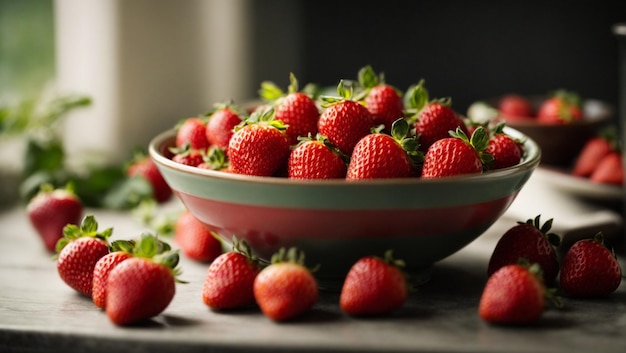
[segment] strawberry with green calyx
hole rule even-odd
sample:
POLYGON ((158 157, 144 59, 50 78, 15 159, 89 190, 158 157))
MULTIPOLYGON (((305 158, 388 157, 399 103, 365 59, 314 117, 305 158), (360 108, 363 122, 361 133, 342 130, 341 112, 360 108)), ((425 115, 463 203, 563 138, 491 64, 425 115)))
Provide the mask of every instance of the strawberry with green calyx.
POLYGON ((369 110, 353 98, 354 87, 350 86, 346 87, 342 79, 338 85, 337 89, 338 97, 324 96, 321 97, 323 110, 318 121, 318 129, 319 133, 327 137, 329 141, 345 154, 351 156, 354 147, 361 138, 370 133, 371 129, 375 126, 373 118, 369 110))
POLYGON ((169 200, 174 193, 163 177, 153 160, 147 154, 142 151, 137 151, 129 162, 125 169, 127 176, 131 178, 136 177, 144 178, 149 183, 152 188, 152 193, 155 200, 159 203, 163 203, 169 200))
POLYGON ((425 81, 421 79, 418 84, 411 87, 406 94, 409 98, 407 99, 408 105, 406 108, 407 120, 415 127, 415 134, 419 136, 420 149, 425 152, 432 144, 438 140, 449 137, 449 131, 455 131, 460 128, 466 136, 469 134, 468 130, 463 120, 451 107, 452 103, 451 98, 430 99, 428 92, 425 87, 425 81))
POLYGON ((380 315, 388 314, 404 305, 407 299, 409 288, 403 270, 404 262, 393 258, 391 249, 385 253, 385 257, 367 256, 360 259, 351 267, 346 277, 340 293, 340 307, 346 314, 357 316, 380 315))
POLYGON ((212 145, 203 156, 203 162, 196 166, 199 168, 222 171, 229 171, 229 162, 224 149, 215 145, 212 145))
POLYGON ((222 254, 222 243, 217 237, 205 224, 200 222, 190 211, 186 210, 181 213, 176 222, 175 227, 174 240, 180 247, 183 254, 194 261, 209 263, 222 254))
POLYGON ((424 156, 424 162, 422 168, 422 178, 435 178, 460 175, 482 173, 492 156, 484 152, 487 147, 489 139, 488 135, 483 127, 478 127, 469 139, 459 126, 455 132, 449 132, 450 136, 436 141, 427 151, 424 156))
POLYGON ((175 146, 180 148, 186 145, 195 150, 204 150, 209 147, 210 144, 206 136, 206 120, 202 117, 191 117, 183 120, 177 124, 176 129, 175 146))
POLYGON ((233 245, 231 250, 220 255, 209 265, 202 289, 202 299, 205 305, 212 309, 219 310, 225 310, 238 309, 248 307, 255 305, 254 290, 253 292, 254 280, 264 265, 260 259, 253 255, 251 249, 245 241, 239 241, 233 237, 233 245))
POLYGON ((106 290, 106 306, 105 310, 108 317, 114 324, 122 326, 134 324, 151 318, 161 313, 168 307, 176 292, 175 283, 186 283, 178 278, 180 271, 178 267, 179 255, 177 251, 170 250, 169 244, 162 242, 154 235, 146 233, 141 236, 134 249, 132 257, 116 265, 109 273, 106 290))
POLYGON ((92 300, 97 307, 104 309, 106 305, 107 282, 110 271, 121 262, 127 260, 133 256, 134 241, 122 240, 116 240, 110 244, 110 252, 99 259, 96 263, 94 269, 93 281, 92 300))
POLYGON ((26 210, 29 221, 40 237, 47 251, 51 253, 55 251, 56 244, 63 236, 63 230, 66 225, 70 224, 79 225, 83 216, 84 208, 83 203, 76 194, 72 183, 68 183, 64 188, 56 188, 50 184, 41 184, 39 192, 27 203, 26 210))
POLYGON ((232 136, 234 127, 241 123, 247 116, 240 108, 231 101, 224 103, 218 103, 214 105, 212 110, 206 114, 208 121, 206 125, 206 138, 210 146, 216 146, 224 150, 228 149, 228 144, 232 136))
POLYGON ((400 178, 413 176, 423 160, 423 154, 417 150, 418 146, 417 140, 413 137, 408 137, 409 133, 409 123, 403 118, 399 118, 393 124, 391 131, 391 135, 381 132, 382 125, 377 129, 373 129, 372 133, 365 136, 356 144, 348 166, 346 180, 372 179, 383 178, 400 178))
POLYGON ((345 178, 346 174, 348 157, 345 155, 324 136, 318 133, 314 138, 310 136, 298 138, 299 142, 292 149, 289 156, 287 164, 287 177, 293 179, 334 179, 345 178))
POLYGON ((521 257, 533 263, 538 263, 542 270, 545 283, 551 284, 555 282, 557 276, 559 271, 559 264, 556 249, 561 245, 561 238, 557 234, 550 232, 554 219, 550 219, 541 225, 540 214, 533 219, 529 219, 525 222, 519 222, 514 226, 508 229, 498 241, 490 258, 488 266, 487 273, 490 276, 500 268, 506 265, 517 263, 521 257))
POLYGON ((185 165, 196 167, 200 165, 204 162, 204 157, 206 153, 206 150, 192 148, 190 144, 188 143, 182 146, 178 147, 173 147, 169 149, 173 155, 171 159, 175 162, 185 165))
MULTIPOLYGON (((404 107, 402 93, 395 87, 386 83, 384 78, 384 74, 377 75, 371 66, 367 65, 358 71, 358 82, 364 96, 363 101, 366 107, 373 117, 374 125, 384 125, 384 131, 390 133, 393 122, 400 118, 404 118, 404 107)), ((359 97, 357 100, 361 100, 359 97)))
POLYGON ((543 277, 540 265, 536 263, 530 263, 526 261, 504 266, 497 270, 487 281, 480 299, 478 311, 480 318, 489 323, 503 325, 527 325, 537 322, 543 314, 548 302, 552 302, 558 309, 562 307, 561 299, 555 295, 555 290, 546 288, 543 281, 543 277))
POLYGON ((504 132, 505 122, 501 122, 492 129, 485 153, 491 155, 489 162, 485 164, 486 169, 500 169, 517 165, 521 160, 523 156, 523 142, 513 138, 504 132))
POLYGON ((580 98, 576 93, 561 89, 550 94, 548 98, 542 102, 537 111, 537 121, 541 123, 550 124, 568 124, 574 122, 583 120, 582 107, 580 98))
POLYGON ((607 247, 604 243, 604 236, 600 231, 592 238, 579 240, 571 246, 562 259, 561 270, 559 281, 561 290, 567 295, 573 297, 587 298, 596 297, 606 297, 615 291, 619 286, 621 282, 622 274, 619 263, 613 250, 607 247))
POLYGON ((296 144, 300 136, 316 135, 318 129, 317 125, 320 114, 318 107, 312 97, 303 92, 299 91, 298 81, 293 73, 290 73, 290 84, 287 92, 283 92, 278 86, 271 82, 267 81, 262 82, 259 92, 261 99, 275 107, 275 119, 282 121, 287 126, 286 133, 288 137, 290 145, 296 144))
POLYGON ((277 322, 287 321, 295 318, 310 310, 317 301, 319 294, 318 284, 310 269, 304 266, 304 253, 294 248, 286 250, 282 248, 272 256, 271 263, 256 276, 253 287, 254 297, 264 315, 277 322))
POLYGON ((262 111, 256 111, 250 115, 250 117, 235 127, 234 133, 229 143, 227 154, 230 164, 231 171, 239 174, 261 176, 271 176, 279 170, 286 162, 290 151, 289 144, 285 131, 288 127, 281 121, 275 119, 274 109, 270 108, 262 111))
POLYGON ((59 240, 56 245, 57 259, 57 271, 62 280, 69 286, 80 293, 91 297, 93 288, 93 283, 94 269, 98 260, 109 253, 109 244, 108 240, 114 229, 108 228, 101 232, 98 231, 98 224, 93 215, 88 215, 83 218, 80 226, 69 224, 63 228, 64 237, 59 240))

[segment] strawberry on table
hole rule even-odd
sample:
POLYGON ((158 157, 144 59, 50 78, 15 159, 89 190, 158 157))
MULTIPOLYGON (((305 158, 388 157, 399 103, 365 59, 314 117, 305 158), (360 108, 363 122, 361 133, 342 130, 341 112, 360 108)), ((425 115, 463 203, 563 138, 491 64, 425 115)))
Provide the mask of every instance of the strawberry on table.
POLYGON ((93 281, 92 300, 97 307, 104 309, 106 305, 107 282, 110 271, 120 263, 132 257, 133 253, 134 241, 118 240, 111 243, 110 248, 110 252, 99 259, 96 263, 94 269, 93 281))
POLYGON ((168 201, 174 193, 163 177, 155 163, 150 157, 143 153, 137 153, 129 163, 126 169, 126 175, 129 177, 141 177, 148 181, 152 188, 154 198, 158 203, 162 203, 168 201))
POLYGON ((561 243, 560 237, 557 234, 549 232, 553 223, 553 219, 549 219, 542 226, 539 214, 533 219, 529 219, 525 222, 519 222, 504 233, 497 243, 491 256, 488 265, 487 274, 490 276, 500 268, 506 265, 518 263, 519 259, 523 258, 532 263, 537 263, 541 268, 545 283, 550 284, 554 283, 559 271, 559 264, 556 249, 561 243))
POLYGON ((245 241, 239 242, 233 238, 233 246, 232 250, 224 253, 219 256, 209 265, 202 289, 202 300, 207 307, 217 310, 226 310, 243 308, 255 305, 255 301, 253 288, 255 279, 262 267, 259 259, 253 255, 251 249, 245 241))
POLYGON ((314 137, 301 137, 299 143, 293 147, 290 153, 287 164, 287 177, 293 179, 334 179, 345 178, 347 168, 346 161, 348 158, 325 137, 319 133, 314 137))
POLYGON ((280 121, 275 119, 274 108, 255 112, 247 119, 237 126, 229 144, 227 152, 231 170, 236 173, 247 175, 262 176, 271 176, 286 164, 290 152, 288 139, 285 133, 286 126, 280 121))
POLYGON ((378 129, 374 129, 372 133, 365 136, 356 144, 347 169, 346 179, 351 180, 385 178, 398 178, 409 177, 415 175, 417 167, 423 160, 423 155, 417 151, 417 142, 415 137, 409 137, 409 123, 403 118, 399 118, 393 123, 390 134, 382 132, 378 129))
POLYGON ((580 121, 583 119, 581 102, 579 96, 575 93, 564 90, 558 90, 553 93, 545 100, 540 105, 537 112, 537 121, 546 124, 568 124, 576 121, 580 121))
POLYGON ((391 251, 387 251, 384 258, 373 256, 367 256, 360 259, 350 268, 342 287, 340 295, 340 307, 345 313, 356 316, 379 315, 387 314, 403 306, 407 299, 408 289, 406 279, 402 270, 405 262, 393 258, 391 251))
POLYGON ((175 147, 182 147, 186 145, 189 145, 191 149, 205 150, 210 144, 206 136, 206 121, 201 117, 191 117, 185 119, 176 126, 177 131, 175 141, 175 147))
POLYGON ((287 250, 282 248, 272 256, 271 263, 256 276, 253 287, 254 295, 256 301, 264 315, 277 322, 287 321, 295 318, 310 310, 317 301, 319 295, 318 284, 310 269, 304 266, 304 253, 294 248, 287 250))
POLYGON ((211 262, 220 255, 222 254, 222 243, 204 223, 200 222, 189 210, 184 210, 179 216, 176 222, 174 232, 174 240, 180 247, 182 253, 192 260, 200 262, 211 262))
POLYGON ((179 260, 178 252, 169 250, 169 245, 158 240, 156 236, 145 233, 137 243, 137 250, 133 252, 133 257, 123 261, 113 268, 109 273, 106 290, 106 306, 105 310, 108 317, 114 324, 122 326, 135 324, 149 319, 161 313, 169 306, 176 292, 175 283, 185 283, 177 278, 181 270, 177 268, 179 260))
POLYGON ((80 293, 85 295, 91 297, 93 288, 94 269, 98 260, 109 253, 109 244, 108 240, 112 233, 112 228, 108 228, 101 232, 98 231, 98 224, 93 215, 87 215, 82 221, 80 226, 69 224, 63 229, 64 237, 59 240, 56 246, 57 256, 57 271, 62 280, 69 286, 80 293))
POLYGON ((483 172, 485 163, 489 163, 490 155, 484 152, 488 144, 488 135, 482 126, 476 129, 469 139, 460 127, 448 137, 437 140, 429 147, 424 156, 424 160, 422 168, 422 178, 435 178, 468 174, 478 174, 483 172))
POLYGON ((374 125, 374 120, 369 110, 357 101, 353 99, 353 87, 348 88, 344 86, 344 81, 341 80, 337 88, 338 97, 322 97, 323 102, 322 106, 323 110, 318 121, 318 129, 319 133, 327 137, 330 142, 346 155, 350 156, 357 142, 364 136, 369 134, 374 125))
POLYGON ((298 82, 294 74, 290 72, 290 84, 287 92, 283 92, 280 88, 273 83, 268 81, 263 82, 259 91, 261 98, 275 108, 275 118, 281 121, 287 126, 286 133, 288 137, 290 146, 298 143, 298 137, 304 137, 317 134, 318 130, 318 122, 320 114, 319 110, 313 98, 303 92, 299 91, 299 87, 298 82))
POLYGON ((395 87, 386 83, 383 74, 376 75, 372 67, 368 65, 359 70, 358 77, 359 85, 365 90, 364 95, 365 95, 364 102, 366 107, 373 117, 374 125, 383 125, 386 132, 390 133, 393 122, 400 118, 404 118, 404 107, 402 93, 395 87))
POLYGON ((561 268, 561 273, 559 278, 560 288, 566 295, 574 297, 604 297, 614 292, 620 286, 622 275, 621 269, 614 252, 605 245, 602 233, 598 233, 592 238, 579 240, 571 246, 563 258, 561 268))
POLYGON ((63 236, 63 230, 66 225, 70 224, 79 225, 83 216, 84 207, 82 202, 78 196, 74 193, 72 183, 63 188, 56 188, 49 184, 42 184, 39 191, 27 204, 26 211, 30 222, 43 242, 46 250, 51 253, 55 252, 56 244, 63 236))
POLYGON ((523 263, 510 264, 500 268, 488 279, 480 299, 478 313, 481 319, 492 324, 511 325, 522 325, 534 323, 540 319, 547 305, 546 299, 551 299, 557 307, 561 306, 560 298, 554 296, 553 291, 546 288, 543 282, 540 265, 533 263, 523 263))
POLYGON ((208 121, 206 125, 206 138, 211 146, 216 146, 224 150, 228 148, 229 141, 233 134, 233 129, 244 120, 244 114, 240 112, 238 107, 232 102, 215 104, 212 111, 207 114, 208 118, 208 121))

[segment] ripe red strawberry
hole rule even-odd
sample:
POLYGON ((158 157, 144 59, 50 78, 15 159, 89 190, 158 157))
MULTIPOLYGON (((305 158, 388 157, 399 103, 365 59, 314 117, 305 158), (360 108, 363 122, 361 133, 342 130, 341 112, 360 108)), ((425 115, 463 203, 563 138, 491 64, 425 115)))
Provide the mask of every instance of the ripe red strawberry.
POLYGON ((386 251, 384 259, 376 256, 367 256, 360 259, 350 268, 342 287, 340 295, 340 307, 345 313, 356 316, 367 315, 380 315, 387 314, 403 306, 407 299, 408 289, 406 279, 402 270, 404 263, 400 260, 393 259, 391 251, 386 251))
POLYGON ((171 302, 175 294, 175 283, 181 281, 177 279, 179 272, 178 266, 179 257, 177 251, 163 251, 163 244, 158 241, 156 237, 150 234, 144 234, 137 245, 141 252, 135 252, 133 257, 121 262, 110 271, 107 283, 106 308, 106 313, 109 319, 117 325, 131 325, 151 318, 163 312, 171 302))
POLYGON ((583 119, 581 105, 579 97, 574 93, 563 90, 560 90, 555 92, 542 102, 537 113, 537 120, 542 123, 551 124, 567 124, 575 121, 579 121, 583 119))
POLYGON ((495 324, 510 325, 521 325, 534 323, 540 319, 546 307, 546 298, 553 298, 556 304, 560 305, 558 298, 554 297, 552 292, 547 290, 542 280, 541 269, 538 264, 511 264, 500 268, 487 281, 480 299, 478 311, 479 315, 484 321, 495 324))
POLYGON ((196 167, 200 165, 205 162, 205 150, 191 149, 189 145, 186 145, 180 148, 175 148, 171 149, 171 152, 174 153, 172 160, 175 162, 185 165, 196 167))
POLYGON ((229 162, 226 156, 225 150, 220 147, 213 145, 207 151, 205 155, 203 155, 203 162, 196 166, 199 168, 223 171, 228 171, 229 167, 229 162))
POLYGON ((93 215, 88 215, 82 221, 79 227, 72 224, 67 225, 64 229, 64 237, 58 241, 56 248, 57 252, 57 271, 63 281, 69 286, 80 293, 91 297, 93 288, 93 279, 95 266, 99 259, 109 253, 109 246, 108 239, 112 233, 112 228, 107 228, 102 232, 98 232, 98 224, 93 215))
POLYGON ((347 168, 345 160, 348 158, 344 155, 323 136, 317 133, 316 138, 300 138, 301 140, 292 150, 289 156, 287 164, 287 174, 288 178, 297 179, 322 179, 345 178, 347 168))
POLYGON ((622 185, 624 180, 624 172, 622 166, 622 160, 621 153, 613 151, 602 158, 596 168, 590 176, 589 179, 594 182, 599 183, 607 184, 622 185))
POLYGON ((233 129, 242 122, 242 116, 239 112, 238 108, 232 103, 228 103, 224 104, 215 104, 213 111, 208 114, 209 119, 206 126, 206 137, 210 145, 226 150, 233 133, 233 129))
POLYGON ((514 264, 518 263, 521 257, 532 263, 538 263, 541 268, 544 278, 545 283, 551 284, 555 281, 559 271, 559 264, 555 247, 560 246, 561 240, 559 236, 549 232, 554 219, 550 219, 541 226, 540 219, 540 214, 533 219, 529 219, 525 222, 519 222, 504 233, 497 243, 491 256, 489 262, 487 272, 489 276, 496 272, 500 268, 510 264, 514 264))
POLYGON ((182 253, 192 260, 202 262, 211 262, 222 253, 222 243, 205 224, 201 222, 189 211, 185 210, 179 216, 176 222, 174 232, 174 240, 180 247, 182 253))
POLYGON ((523 144, 513 138, 509 135, 503 132, 504 124, 499 124, 495 129, 489 140, 485 153, 490 154, 492 161, 488 163, 489 169, 500 169, 516 165, 520 162, 523 155, 523 144))
POLYGON ((586 141, 577 157, 572 170, 573 176, 588 177, 596 170, 602 158, 614 150, 613 144, 611 140, 601 135, 595 136, 586 141))
POLYGON ((372 116, 374 121, 374 125, 383 124, 385 132, 390 133, 393 122, 400 118, 404 118, 404 107, 402 95, 394 86, 385 83, 384 75, 377 76, 372 67, 368 65, 359 70, 358 79, 360 86, 365 89, 365 96, 364 101, 365 105, 372 116))
POLYGON ((298 137, 303 136, 303 137, 316 135, 318 130, 317 126, 320 114, 319 110, 313 99, 308 95, 299 91, 298 81, 292 72, 290 75, 290 84, 286 93, 284 92, 272 82, 263 82, 260 91, 260 96, 267 102, 275 106, 275 118, 283 122, 287 127, 286 132, 290 145, 298 144, 298 137))
POLYGON ((615 291, 620 284, 622 275, 619 263, 614 252, 605 245, 602 233, 598 233, 592 238, 580 240, 573 244, 563 257, 561 268, 561 273, 559 279, 561 289, 568 295, 574 297, 602 297, 607 296, 615 291))
POLYGON ((478 127, 469 140, 460 127, 456 129, 458 130, 449 137, 438 140, 428 149, 424 156, 424 161, 422 169, 422 178, 434 178, 467 174, 475 174, 483 172, 483 159, 490 156, 483 153, 487 146, 488 142, 488 137, 483 127, 478 127))
POLYGON ((253 113, 249 118, 236 128, 228 147, 227 154, 232 171, 240 174, 260 176, 271 176, 279 170, 286 162, 290 151, 288 140, 284 132, 285 128, 284 124, 280 121, 274 119, 274 112, 271 108, 265 111, 253 113))
POLYGON ((96 263, 94 269, 93 281, 92 300, 97 307, 104 309, 106 305, 107 282, 110 271, 120 263, 132 257, 134 242, 122 240, 118 240, 111 243, 110 252, 99 259, 96 263))
POLYGON ((153 160, 148 156, 144 154, 137 154, 130 162, 126 169, 126 173, 128 177, 141 177, 148 181, 152 187, 154 199, 159 203, 163 203, 171 199, 173 192, 172 190, 163 177, 153 160))
POLYGON ((358 102, 352 99, 352 91, 344 86, 343 81, 340 81, 337 90, 340 98, 332 97, 324 97, 323 110, 318 121, 318 129, 319 133, 327 137, 329 141, 345 154, 350 156, 357 142, 364 136, 370 133, 372 127, 374 127, 374 120, 368 109, 358 102))
POLYGON ((507 121, 525 120, 534 119, 535 114, 534 109, 529 99, 525 97, 518 94, 506 94, 499 100, 498 105, 498 109, 502 117, 507 121))
POLYGON ((205 150, 210 145, 206 135, 206 123, 201 117, 191 117, 185 119, 178 124, 175 142, 175 147, 182 147, 188 144, 191 149, 205 150))
POLYGON ((40 187, 40 191, 31 199, 27 205, 26 210, 28 217, 32 225, 41 239, 47 251, 53 253, 57 243, 63 236, 63 228, 68 224, 79 225, 83 215, 84 207, 80 199, 73 191, 71 184, 69 184, 64 188, 54 188, 52 185, 44 184, 40 187))
POLYGON ((346 179, 351 180, 385 178, 398 178, 409 177, 414 175, 417 166, 422 160, 423 155, 417 152, 417 141, 413 138, 407 137, 409 132, 409 126, 407 121, 401 118, 394 122, 391 131, 391 135, 381 132, 377 129, 372 133, 365 136, 356 144, 347 169, 346 179))
POLYGON ((282 249, 273 256, 271 263, 260 272, 255 279, 253 287, 255 299, 264 315, 277 322, 289 320, 299 316, 308 311, 317 301, 319 294, 317 281, 308 268, 304 264, 304 253, 298 252, 294 247, 286 251, 282 249))
POLYGON ((236 309, 254 305, 255 301, 253 289, 254 281, 261 269, 261 265, 259 259, 252 254, 251 250, 245 241, 239 242, 235 239, 233 242, 233 249, 217 257, 209 266, 204 282, 202 290, 202 301, 209 307, 213 309, 220 310, 236 309))

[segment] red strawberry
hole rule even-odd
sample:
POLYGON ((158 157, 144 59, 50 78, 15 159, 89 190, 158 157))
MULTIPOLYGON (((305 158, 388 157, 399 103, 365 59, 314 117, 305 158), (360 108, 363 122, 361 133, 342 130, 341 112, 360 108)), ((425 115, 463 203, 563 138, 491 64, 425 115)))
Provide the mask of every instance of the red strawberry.
POLYGON ((214 110, 208 114, 209 119, 206 126, 206 137, 210 145, 219 147, 225 151, 228 147, 229 142, 235 127, 242 122, 242 118, 237 108, 231 103, 227 103, 225 104, 218 104, 214 106, 214 110))
POLYGON ((202 290, 202 300, 209 307, 217 310, 236 309, 254 305, 255 301, 253 289, 254 281, 261 269, 260 261, 252 253, 246 242, 233 240, 233 249, 217 257, 209 266, 204 282, 202 290))
POLYGON ((175 142, 176 147, 182 147, 188 144, 191 149, 205 150, 210 145, 206 135, 206 123, 201 117, 192 117, 183 120, 177 127, 175 142))
POLYGON ((298 91, 298 82, 294 74, 290 73, 290 85, 286 94, 272 82, 263 82, 260 91, 260 96, 269 103, 274 105, 275 109, 275 118, 281 121, 287 126, 286 133, 288 137, 290 145, 297 144, 299 136, 304 136, 315 135, 318 130, 317 126, 320 113, 318 108, 313 99, 305 93, 298 91))
POLYGON ((611 140, 601 135, 595 136, 586 141, 577 157, 572 170, 573 176, 588 177, 596 170, 602 158, 614 150, 611 140))
POLYGON ((204 159, 206 151, 195 149, 191 149, 189 145, 187 145, 180 148, 172 148, 171 151, 174 154, 172 158, 173 161, 181 164, 196 167, 200 165, 206 161, 204 159))
POLYGON ((69 224, 79 225, 83 215, 84 207, 80 199, 73 191, 71 184, 69 184, 64 188, 55 188, 49 184, 44 184, 40 187, 40 191, 29 202, 26 208, 28 218, 42 240, 46 250, 51 253, 55 251, 56 244, 63 236, 63 228, 69 224))
POLYGON ((253 288, 255 299, 264 315, 278 322, 289 320, 299 316, 308 311, 317 301, 319 294, 317 281, 308 268, 304 266, 304 253, 298 252, 294 247, 286 251, 282 249, 273 256, 271 263, 258 274, 254 282, 253 288))
POLYGON ((519 222, 504 233, 497 243, 491 256, 488 265, 487 274, 491 275, 504 266, 518 263, 521 257, 532 263, 538 263, 542 270, 545 282, 549 284, 554 282, 559 271, 559 264, 555 247, 560 246, 561 240, 559 236, 549 232, 554 219, 550 219, 541 226, 540 219, 540 214, 533 219, 529 219, 525 222, 519 222))
POLYGON ((358 74, 359 85, 365 89, 365 95, 364 102, 366 107, 373 117, 374 125, 383 124, 385 132, 390 133, 393 122, 400 118, 404 118, 404 107, 402 95, 395 87, 385 83, 384 79, 384 75, 377 76, 372 67, 368 65, 361 69, 358 74))
POLYGON ((220 147, 213 145, 207 150, 206 154, 202 156, 203 158, 203 162, 196 166, 199 168, 214 170, 225 171, 229 169, 229 162, 227 158, 225 150, 220 147))
POLYGON ((363 257, 353 264, 346 277, 340 293, 340 307, 345 313, 356 316, 365 315, 378 315, 387 314, 403 306, 407 299, 408 291, 406 279, 402 271, 403 261, 393 259, 391 251, 386 251, 384 259, 374 256, 363 257))
POLYGON ((107 282, 110 271, 120 263, 132 257, 133 246, 134 242, 119 240, 111 243, 110 252, 99 259, 96 263, 94 269, 93 281, 92 300, 97 307, 104 309, 106 305, 107 282))
POLYGON ((460 127, 456 129, 458 130, 449 137, 438 140, 429 148, 425 154, 422 170, 422 178, 434 178, 467 174, 473 174, 482 173, 483 169, 483 158, 489 157, 483 153, 488 143, 488 137, 483 127, 478 127, 469 140, 460 127))
POLYGON ((370 133, 371 129, 374 125, 373 117, 367 109, 363 105, 352 99, 352 91, 343 86, 345 85, 341 80, 336 91, 339 93, 339 98, 333 97, 324 97, 323 111, 318 121, 318 129, 319 133, 327 137, 329 141, 345 154, 350 156, 357 142, 364 136, 370 133))
POLYGON ((322 179, 345 178, 347 166, 345 161, 346 157, 322 135, 317 134, 316 138, 301 138, 301 140, 292 150, 289 156, 287 167, 287 173, 289 178, 296 179, 322 179))
POLYGON ((279 170, 286 162, 290 151, 288 140, 284 132, 285 128, 284 124, 280 121, 274 119, 274 112, 271 108, 265 111, 253 113, 250 117, 237 127, 230 141, 227 153, 230 164, 230 168, 235 172, 240 174, 262 176, 271 176, 279 170))
POLYGON ((525 120, 534 118, 534 109, 529 99, 523 96, 516 94, 506 94, 499 100, 498 105, 498 109, 503 118, 508 121, 525 120))
POLYGON ((397 178, 408 177, 413 176, 417 163, 421 162, 422 155, 417 152, 417 141, 413 138, 407 137, 409 132, 409 126, 407 121, 401 118, 394 122, 391 131, 391 135, 376 130, 372 133, 364 137, 356 144, 348 166, 346 179, 350 180, 384 178, 397 178))
POLYGON ((190 211, 186 210, 179 215, 175 225, 174 241, 180 246, 182 252, 188 257, 193 260, 201 262, 210 262, 222 254, 222 243, 204 223, 200 222, 190 211))
POLYGON ((408 111, 409 115, 408 120, 413 122, 415 129, 415 133, 419 136, 420 150, 425 151, 436 141, 445 138, 449 138, 449 132, 461 129, 465 135, 470 135, 462 118, 451 108, 451 98, 439 99, 429 101, 429 96, 424 84, 424 80, 421 80, 418 84, 410 88, 407 94, 410 97, 408 111))
POLYGON ((502 131, 504 124, 499 124, 495 129, 494 133, 489 139, 485 153, 490 154, 492 161, 488 163, 489 169, 500 169, 516 165, 520 162, 523 155, 523 144, 521 143, 502 131))
POLYGON ((562 90, 560 90, 555 92, 542 102, 537 113, 537 120, 542 123, 551 124, 567 124, 575 121, 579 121, 583 119, 581 106, 579 97, 575 93, 562 90))
POLYGON ((141 177, 148 181, 152 187, 154 199, 159 203, 167 202, 171 198, 173 194, 172 190, 163 177, 158 168, 152 159, 144 154, 138 154, 131 161, 126 170, 127 177, 141 177))
POLYGON ((175 294, 175 283, 180 281, 176 278, 180 271, 176 268, 179 258, 177 251, 163 251, 163 243, 159 243, 156 237, 150 234, 146 234, 141 237, 137 246, 143 252, 136 252, 133 257, 121 262, 110 271, 107 283, 106 308, 106 313, 109 319, 117 325, 131 325, 152 318, 165 310, 172 300, 175 294))
POLYGON ((624 172, 622 166, 622 160, 621 153, 613 151, 602 158, 596 168, 590 176, 589 179, 594 182, 599 183, 607 184, 622 185, 624 180, 624 172))
POLYGON ((530 324, 539 320, 545 311, 547 297, 554 299, 555 303, 560 306, 558 298, 554 297, 551 291, 547 290, 542 280, 541 269, 538 264, 512 264, 499 268, 487 281, 480 299, 478 311, 479 315, 484 321, 495 324, 510 325, 530 324))
POLYGON ((560 288, 568 295, 574 297, 602 297, 607 296, 615 291, 621 283, 621 269, 614 252, 605 245, 602 233, 598 233, 593 238, 580 240, 572 245, 563 258, 561 267, 560 282, 560 288))
POLYGON ((72 288, 80 293, 88 296, 92 296, 94 269, 98 260, 109 253, 109 248, 108 239, 112 233, 112 228, 108 228, 102 232, 98 232, 98 224, 93 215, 88 215, 82 221, 80 227, 72 224, 67 225, 64 229, 64 236, 57 244, 57 267, 58 273, 63 281, 72 288))

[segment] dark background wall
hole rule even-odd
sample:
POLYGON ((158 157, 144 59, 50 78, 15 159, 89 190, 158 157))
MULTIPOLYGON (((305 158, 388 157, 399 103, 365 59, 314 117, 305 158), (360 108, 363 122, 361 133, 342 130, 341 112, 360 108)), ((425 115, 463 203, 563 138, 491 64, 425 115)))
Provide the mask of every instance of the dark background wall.
POLYGON ((268 55, 256 61, 258 80, 270 79, 286 85, 288 71, 294 71, 301 81, 333 86, 342 78, 355 78, 359 68, 370 63, 375 70, 384 72, 387 80, 404 90, 424 78, 432 97, 451 97, 455 108, 463 113, 473 101, 510 92, 541 94, 559 88, 573 90, 583 97, 601 99, 617 106, 619 81, 618 68, 618 42, 612 31, 612 24, 626 21, 626 1, 535 1, 464 1, 460 0, 414 1, 393 0, 370 2, 346 0, 290 1, 263 0, 255 2, 254 19, 257 30, 255 38, 256 53, 268 55))

